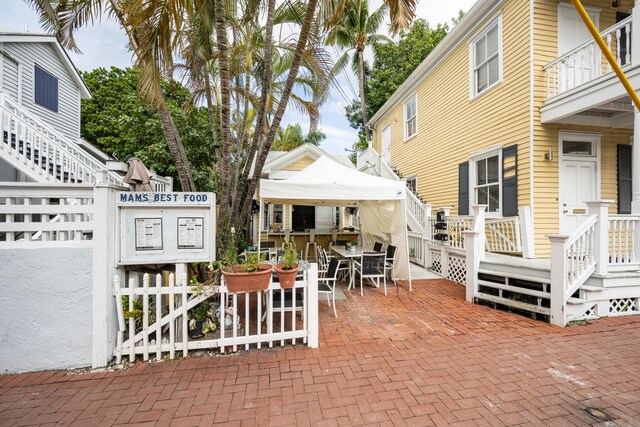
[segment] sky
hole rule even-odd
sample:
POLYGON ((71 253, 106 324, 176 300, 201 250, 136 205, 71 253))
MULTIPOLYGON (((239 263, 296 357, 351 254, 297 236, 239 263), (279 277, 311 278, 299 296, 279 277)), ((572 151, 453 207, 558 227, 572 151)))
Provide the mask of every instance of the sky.
MULTIPOLYGON (((76 40, 82 53, 68 52, 78 70, 88 71, 100 67, 116 66, 122 68, 132 65, 132 54, 126 49, 127 39, 117 22, 104 20, 91 27, 83 28, 77 33, 76 40)), ((344 113, 344 107, 350 103, 351 99, 356 99, 358 85, 356 77, 349 71, 338 77, 337 83, 343 90, 332 88, 329 99, 320 107, 321 117, 320 130, 328 137, 321 144, 321 148, 333 154, 347 154, 344 149, 350 149, 357 138, 357 132, 350 128, 344 113)), ((419 0, 416 12, 417 17, 426 19, 433 28, 439 23, 450 23, 452 18, 458 16, 458 10, 468 11, 477 0, 419 0)), ((41 32, 36 13, 22 0, 0 0, 0 28, 8 28, 41 32)), ((283 126, 289 123, 300 123, 306 134, 309 126, 309 119, 289 107, 283 119, 283 126)), ((382 0, 372 0, 372 10, 382 4, 382 0)), ((388 22, 379 30, 382 34, 388 27, 388 22)), ((371 60, 371 52, 365 56, 371 60)))

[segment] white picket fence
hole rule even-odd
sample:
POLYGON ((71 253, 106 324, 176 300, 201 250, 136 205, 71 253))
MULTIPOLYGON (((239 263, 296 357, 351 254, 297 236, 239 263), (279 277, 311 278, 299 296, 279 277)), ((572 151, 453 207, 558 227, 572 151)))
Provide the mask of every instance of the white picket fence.
POLYGON ((264 345, 272 346, 301 343, 314 348, 318 346, 318 321, 317 264, 311 264, 301 280, 296 281, 294 291, 281 289, 279 283, 271 281, 268 290, 255 292, 229 293, 223 281, 220 286, 203 286, 199 289, 187 283, 185 274, 177 284, 172 272, 165 282, 161 274, 155 275, 155 282, 148 273, 141 276, 130 272, 128 287, 122 287, 118 276, 114 276, 114 290, 118 320, 117 346, 115 350, 116 362, 120 363, 123 357, 128 356, 130 361, 134 361, 137 355, 142 355, 144 361, 155 355, 155 360, 160 361, 167 355, 174 360, 178 354, 185 358, 190 350, 218 349, 222 353, 229 349, 234 352, 241 348, 248 350, 254 346, 259 349, 264 345), (219 314, 218 330, 198 339, 189 338, 188 330, 188 311, 206 299, 210 299, 223 306, 219 314), (134 309, 134 300, 142 300, 142 326, 137 328, 134 318, 125 319, 125 311, 134 309), (128 296, 128 308, 123 305, 123 296, 128 296), (229 318, 231 324, 229 329, 223 328, 229 318), (294 311, 291 307, 295 307, 295 315, 285 315, 294 311))

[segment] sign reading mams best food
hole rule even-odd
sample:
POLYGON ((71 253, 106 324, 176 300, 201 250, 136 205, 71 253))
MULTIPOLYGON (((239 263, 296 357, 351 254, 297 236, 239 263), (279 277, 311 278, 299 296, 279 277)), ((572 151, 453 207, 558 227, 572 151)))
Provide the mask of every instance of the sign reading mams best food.
POLYGON ((116 195, 116 205, 118 209, 119 243, 119 265, 209 262, 215 260, 215 232, 216 228, 215 205, 216 197, 214 193, 177 192, 167 193, 141 192, 121 192, 116 195))

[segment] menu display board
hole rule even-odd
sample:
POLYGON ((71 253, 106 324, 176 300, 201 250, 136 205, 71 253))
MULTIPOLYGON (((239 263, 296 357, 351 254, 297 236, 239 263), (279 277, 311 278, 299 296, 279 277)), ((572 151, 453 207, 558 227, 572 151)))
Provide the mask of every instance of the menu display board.
POLYGON ((162 235, 162 218, 135 218, 136 251, 157 250, 163 250, 162 235))
POLYGON ((193 193, 118 192, 116 196, 116 206, 118 213, 118 234, 119 238, 117 259, 118 265, 170 264, 200 262, 210 262, 215 260, 215 241, 216 221, 215 212, 216 198, 214 193, 193 193))
POLYGON ((191 217, 187 218, 183 217, 178 217, 178 249, 202 249, 204 240, 203 231, 204 218, 200 217, 191 217))

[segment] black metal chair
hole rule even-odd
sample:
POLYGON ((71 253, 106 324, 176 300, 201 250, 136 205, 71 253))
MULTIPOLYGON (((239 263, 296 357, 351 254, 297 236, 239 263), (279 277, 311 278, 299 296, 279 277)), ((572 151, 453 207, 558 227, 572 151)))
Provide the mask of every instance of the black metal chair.
POLYGON ((367 278, 375 281, 378 288, 382 277, 386 294, 385 258, 386 257, 385 253, 368 253, 364 252, 359 262, 354 260, 355 266, 354 268, 356 273, 360 274, 360 281, 361 295, 363 295, 363 279, 367 278))
POLYGON ((373 247, 373 251, 376 252, 382 252, 383 244, 380 242, 375 242, 373 247))
MULTIPOLYGON (((393 266, 395 258, 396 247, 390 244, 387 248, 385 258, 385 278, 389 271, 391 273, 389 277, 391 282, 395 284, 395 281, 393 275, 393 266)), ((386 289, 386 280, 385 283, 385 295, 387 294, 386 289)))
POLYGON ((337 314, 335 302, 335 291, 337 279, 338 268, 341 262, 334 258, 329 262, 329 266, 325 276, 318 278, 318 293, 327 295, 327 302, 330 306, 333 305, 334 315, 337 318, 337 314), (329 297, 331 295, 332 300, 331 304, 329 297))

